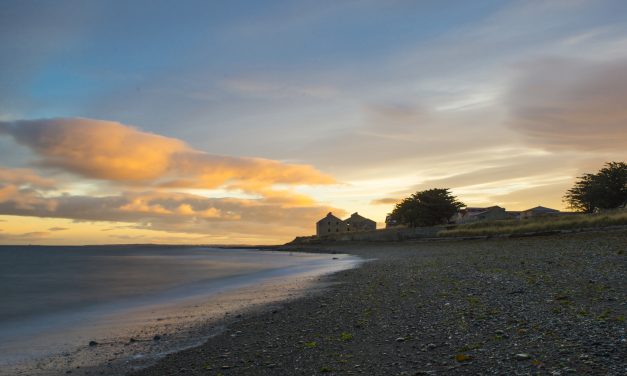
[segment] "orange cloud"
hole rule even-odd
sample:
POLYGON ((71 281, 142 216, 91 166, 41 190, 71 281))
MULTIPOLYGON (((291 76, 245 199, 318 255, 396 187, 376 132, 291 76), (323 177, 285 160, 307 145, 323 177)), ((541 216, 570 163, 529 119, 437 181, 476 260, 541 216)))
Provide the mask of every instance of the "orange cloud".
POLYGON ((29 169, 12 169, 0 167, 0 202, 12 201, 16 208, 25 209, 31 209, 35 207, 43 205, 53 210, 56 202, 47 200, 43 197, 41 192, 47 192, 55 189, 55 183, 53 180, 44 178, 39 176, 33 171, 29 169))
MULTIPOLYGON (((41 177, 31 170, 0 168, 0 214, 46 218, 62 218, 77 221, 104 221, 129 223, 134 229, 162 231, 228 238, 275 239, 288 240, 292 235, 313 233, 313 223, 329 211, 336 209, 317 204, 311 197, 297 193, 295 187, 302 185, 315 185, 336 183, 333 178, 308 165, 285 163, 267 159, 224 156, 209 154, 192 148, 180 140, 152 134, 115 122, 76 118, 0 122, 0 133, 11 137, 18 143, 30 149, 39 168, 68 172, 81 177, 103 180, 133 191, 97 196, 71 194, 55 188, 55 181, 41 177), (175 191, 179 188, 219 189, 242 192, 253 198, 212 198, 175 191)), ((73 183, 61 179, 63 187, 73 189, 73 183)))
POLYGON ((313 203, 294 205, 288 200, 277 200, 273 198, 246 199, 226 198, 209 198, 197 195, 183 193, 151 191, 147 192, 126 192, 116 195, 100 197, 81 196, 64 194, 53 196, 40 194, 36 192, 18 192, 13 196, 0 200, 0 214, 37 217, 64 218, 79 221, 106 221, 131 223, 134 228, 198 234, 224 235, 239 234, 250 236, 283 236, 312 233, 315 221, 330 211, 341 212, 341 210, 313 203), (26 199, 30 199, 30 205, 21 204, 26 199))
POLYGON ((39 189, 54 189, 55 185, 54 180, 41 177, 34 171, 30 169, 14 168, 16 169, 0 167, 0 183, 26 187, 35 187, 39 189))
POLYGON ((299 185, 304 184, 330 184, 336 182, 333 178, 308 165, 290 164, 259 158, 232 157, 209 154, 192 148, 180 140, 144 132, 117 122, 78 118, 58 118, 54 119, 25 120, 0 123, 0 132, 12 136, 16 142, 29 148, 36 154, 40 165, 57 168, 86 177, 146 186, 212 188, 239 183, 267 188, 275 184, 299 185))

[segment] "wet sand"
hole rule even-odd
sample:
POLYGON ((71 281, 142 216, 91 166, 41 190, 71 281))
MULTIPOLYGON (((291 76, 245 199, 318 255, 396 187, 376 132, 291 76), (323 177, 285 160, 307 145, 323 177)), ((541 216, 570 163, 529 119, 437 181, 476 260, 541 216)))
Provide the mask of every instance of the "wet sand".
POLYGON ((221 321, 225 329, 200 346, 168 355, 154 366, 129 374, 136 376, 161 375, 268 375, 359 374, 370 375, 533 374, 622 375, 627 373, 626 317, 627 313, 627 231, 615 231, 510 239, 362 244, 351 243, 299 248, 308 252, 343 252, 374 260, 357 268, 336 273, 321 280, 329 286, 321 293, 311 291, 308 295, 259 310, 255 313, 221 321))
POLYGON ((173 299, 169 302, 142 306, 138 308, 104 316, 100 319, 91 321, 82 320, 75 325, 66 325, 64 330, 51 333, 42 332, 40 337, 20 339, 0 344, 16 354, 22 352, 29 355, 18 361, 11 360, 3 353, 4 364, 0 364, 0 375, 58 375, 62 374, 85 375, 118 375, 153 364, 164 355, 202 344, 211 337, 224 331, 224 323, 232 319, 239 319, 262 309, 269 309, 279 302, 298 297, 321 288, 320 275, 352 267, 360 262, 357 258, 344 255, 329 256, 316 263, 259 273, 253 278, 246 276, 232 278, 231 285, 220 288, 221 292, 207 291, 197 296, 188 296, 184 299, 173 299), (56 352, 55 345, 64 350, 56 352))

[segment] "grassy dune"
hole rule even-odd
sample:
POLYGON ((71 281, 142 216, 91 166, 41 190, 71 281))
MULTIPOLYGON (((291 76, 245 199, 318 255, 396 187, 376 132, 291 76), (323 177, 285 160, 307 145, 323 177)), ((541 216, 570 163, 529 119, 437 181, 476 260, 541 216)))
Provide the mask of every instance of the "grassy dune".
POLYGON ((481 236, 511 234, 516 234, 565 230, 573 230, 587 228, 597 228, 621 225, 627 225, 627 211, 601 214, 575 214, 567 216, 557 217, 542 217, 523 220, 501 220, 460 225, 453 228, 446 229, 439 232, 437 236, 446 237, 471 236, 481 236))

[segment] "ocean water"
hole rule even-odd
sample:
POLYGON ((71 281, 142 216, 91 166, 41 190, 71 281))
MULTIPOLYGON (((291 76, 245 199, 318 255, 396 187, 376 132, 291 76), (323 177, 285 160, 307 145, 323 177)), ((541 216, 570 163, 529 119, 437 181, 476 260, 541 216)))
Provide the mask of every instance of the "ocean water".
POLYGON ((177 307, 190 306, 190 302, 201 302, 213 308, 210 303, 213 296, 233 290, 261 286, 268 281, 283 281, 305 276, 315 276, 351 267, 360 261, 350 256, 191 247, 157 246, 101 246, 79 247, 3 246, 0 250, 0 367, 63 353, 67 355, 77 346, 82 347, 91 340, 110 341, 136 329, 150 320, 161 320, 165 317, 172 318, 169 323, 176 327, 176 318, 189 317, 178 312, 177 307))

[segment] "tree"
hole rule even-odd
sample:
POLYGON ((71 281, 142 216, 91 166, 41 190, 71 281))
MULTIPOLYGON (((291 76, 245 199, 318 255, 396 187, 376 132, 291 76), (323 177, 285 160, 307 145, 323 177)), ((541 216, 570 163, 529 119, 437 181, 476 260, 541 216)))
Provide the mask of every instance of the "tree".
POLYGON ((415 193, 396 204, 395 208, 390 215, 390 218, 400 224, 404 224, 410 227, 431 226, 447 223, 449 219, 461 208, 466 206, 460 202, 446 189, 435 188, 415 193))
POLYGON ((575 184, 564 196, 564 200, 572 209, 583 212, 591 213, 598 209, 609 209, 619 207, 627 202, 627 164, 623 162, 608 162, 598 173, 594 174, 587 173, 579 177, 575 184))

